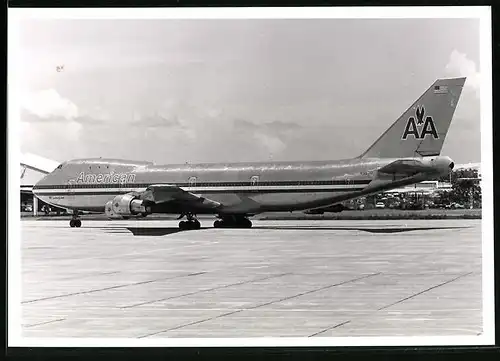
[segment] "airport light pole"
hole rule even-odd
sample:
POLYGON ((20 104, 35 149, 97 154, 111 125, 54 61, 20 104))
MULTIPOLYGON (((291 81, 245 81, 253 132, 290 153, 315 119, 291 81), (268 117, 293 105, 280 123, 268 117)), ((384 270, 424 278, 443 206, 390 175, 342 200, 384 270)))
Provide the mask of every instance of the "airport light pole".
POLYGON ((38 199, 34 194, 33 196, 33 216, 37 216, 38 214, 38 199))
POLYGON ((473 209, 473 192, 474 188, 472 186, 470 189, 470 204, 469 209, 473 209))

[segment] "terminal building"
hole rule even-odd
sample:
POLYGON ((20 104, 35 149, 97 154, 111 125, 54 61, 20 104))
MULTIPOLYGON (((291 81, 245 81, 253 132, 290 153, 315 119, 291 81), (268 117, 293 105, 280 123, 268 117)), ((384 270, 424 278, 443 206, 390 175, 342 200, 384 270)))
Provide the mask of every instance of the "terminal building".
POLYGON ((60 163, 56 161, 45 158, 32 154, 27 153, 21 155, 21 159, 20 163, 21 169, 20 179, 21 207, 21 212, 32 212, 34 216, 39 213, 44 204, 35 197, 34 196, 32 190, 33 186, 47 174, 53 171, 60 163))
POLYGON ((424 181, 415 185, 411 185, 386 191, 385 193, 394 194, 398 193, 400 194, 409 193, 432 194, 436 192, 443 191, 447 192, 452 190, 452 185, 450 182, 428 181, 424 181))

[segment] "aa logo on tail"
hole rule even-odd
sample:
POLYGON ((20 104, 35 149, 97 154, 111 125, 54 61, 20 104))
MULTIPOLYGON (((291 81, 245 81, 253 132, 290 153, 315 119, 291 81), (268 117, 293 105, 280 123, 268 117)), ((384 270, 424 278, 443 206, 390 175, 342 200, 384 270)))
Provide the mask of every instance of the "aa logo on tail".
POLYGON ((432 116, 427 116, 424 121, 425 110, 423 106, 417 108, 415 112, 416 118, 412 116, 407 121, 402 137, 405 141, 409 135, 413 135, 415 139, 424 139, 426 135, 431 135, 435 139, 439 139, 439 138, 432 116))

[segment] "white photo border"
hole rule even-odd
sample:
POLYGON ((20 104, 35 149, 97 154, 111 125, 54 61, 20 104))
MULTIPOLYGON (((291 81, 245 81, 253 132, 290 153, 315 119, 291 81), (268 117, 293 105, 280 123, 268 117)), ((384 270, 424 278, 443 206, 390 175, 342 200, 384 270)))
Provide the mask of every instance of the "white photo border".
POLYGON ((8 138, 8 241, 7 245, 8 265, 8 347, 184 347, 315 346, 452 346, 491 345, 495 344, 494 289, 493 181, 492 112, 492 61, 491 8, 487 6, 475 6, 443 7, 433 6, 429 7, 319 7, 220 8, 38 8, 12 8, 8 10, 8 120, 7 124, 8 138), (480 20, 480 62, 481 82, 480 91, 481 137, 482 205, 482 255, 483 333, 477 336, 421 337, 336 337, 314 338, 200 338, 150 339, 82 338, 22 338, 21 327, 21 261, 20 234, 21 229, 19 189, 20 153, 20 107, 18 95, 22 70, 17 66, 19 27, 19 21, 27 19, 226 19, 397 19, 401 18, 476 18, 480 20))

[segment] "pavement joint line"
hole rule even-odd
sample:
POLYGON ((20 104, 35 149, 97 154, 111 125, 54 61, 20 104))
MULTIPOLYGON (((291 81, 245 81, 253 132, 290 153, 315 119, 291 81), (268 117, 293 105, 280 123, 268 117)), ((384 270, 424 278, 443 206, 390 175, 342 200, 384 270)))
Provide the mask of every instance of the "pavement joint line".
POLYGON ((187 277, 197 275, 202 273, 189 273, 191 274, 186 274, 170 277, 159 278, 157 279, 137 282, 120 285, 117 285, 103 288, 84 291, 77 292, 66 294, 47 297, 31 300, 20 302, 23 304, 27 304, 42 301, 65 297, 73 296, 104 291, 121 288, 126 287, 139 285, 168 280, 179 278, 187 277))
POLYGON ((67 320, 64 318, 60 318, 62 319, 59 319, 47 321, 42 322, 33 324, 24 325, 23 327, 25 328, 29 328, 43 325, 57 322, 67 320))
POLYGON ((223 317, 238 313, 244 311, 244 309, 238 309, 240 310, 236 310, 222 314, 208 318, 203 319, 185 324, 180 325, 164 330, 159 331, 152 333, 136 337, 139 338, 143 338, 153 336, 158 334, 167 332, 194 325, 198 324, 212 320, 223 317))
POLYGON ((236 310, 208 318, 188 323, 188 324, 179 325, 172 328, 140 336, 137 338, 142 338, 164 333, 182 328, 187 327, 209 321, 238 313, 249 310, 251 310, 279 302, 308 294, 326 289, 337 286, 376 276, 381 274, 381 272, 366 275, 345 281, 334 284, 321 287, 317 289, 312 290, 291 296, 257 305, 250 307, 236 310))
POLYGON ((327 328, 315 333, 308 336, 309 337, 313 337, 325 332, 342 326, 351 322, 352 321, 348 320, 330 327, 327 328))
POLYGON ((243 310, 250 310, 270 305, 276 303, 282 302, 287 300, 303 296, 308 294, 325 290, 334 287, 343 285, 349 283, 356 282, 356 281, 376 276, 381 274, 381 272, 377 272, 352 279, 325 286, 290 296, 284 297, 280 299, 271 301, 261 304, 249 307, 243 310))
MULTIPOLYGON (((269 309, 275 312, 285 313, 300 312, 325 313, 335 313, 348 312, 365 315, 372 313, 377 310, 343 309, 315 309, 299 308, 295 308, 285 309, 278 308, 274 309, 269 309)), ((226 307, 222 308, 191 308, 184 306, 185 307, 163 308, 155 308, 156 310, 167 311, 218 311, 233 310, 250 311, 254 311, 254 309, 238 308, 230 308, 226 307)), ((426 311, 436 313, 448 313, 454 311, 458 312, 465 311, 481 311, 481 308, 473 309, 458 308, 456 309, 451 308, 449 309, 426 309, 426 311)), ((422 311, 418 310, 411 310, 405 312, 408 314, 415 314, 420 315, 422 311)), ((122 308, 114 307, 114 310, 124 309, 122 308)))
MULTIPOLYGON (((370 311, 362 312, 360 313, 366 313, 364 314, 353 318, 358 320, 367 316, 368 314, 376 312, 392 306, 399 303, 417 296, 428 291, 449 283, 450 283, 460 278, 464 277, 473 273, 474 272, 470 272, 468 273, 462 274, 452 279, 442 283, 438 285, 433 286, 425 290, 408 297, 405 298, 387 306, 385 306, 379 309, 374 311, 370 311)), ((337 325, 339 326, 343 326, 343 325, 354 321, 353 320, 352 317, 350 321, 337 325)), ((336 327, 331 327, 331 328, 324 330, 326 331, 328 330, 338 328, 336 327)), ((308 337, 314 336, 317 335, 315 334, 308 337)), ((439 310, 437 311, 441 311, 443 310, 439 310)), ((449 311, 449 308, 448 310, 445 311, 449 311)))
POLYGON ((293 273, 284 273, 275 275, 258 278, 245 281, 241 281, 221 286, 218 286, 206 289, 195 291, 190 292, 175 296, 144 302, 120 307, 122 309, 130 308, 160 302, 168 300, 175 299, 196 294, 205 292, 209 292, 215 290, 224 289, 229 287, 241 285, 249 283, 257 282, 266 280, 274 278, 282 277, 287 275, 291 275, 293 273))
POLYGON ((413 298, 427 292, 455 281, 459 279, 467 276, 473 274, 473 272, 467 272, 469 273, 462 274, 450 280, 448 280, 437 285, 428 288, 412 295, 399 300, 391 304, 381 307, 376 311, 380 311, 388 308, 405 301, 413 298))
POLYGON ((66 277, 59 280, 60 281, 74 280, 81 279, 89 277, 102 276, 116 274, 121 273, 121 271, 113 271, 111 272, 100 272, 87 274, 78 276, 70 277, 66 277))

